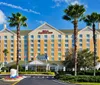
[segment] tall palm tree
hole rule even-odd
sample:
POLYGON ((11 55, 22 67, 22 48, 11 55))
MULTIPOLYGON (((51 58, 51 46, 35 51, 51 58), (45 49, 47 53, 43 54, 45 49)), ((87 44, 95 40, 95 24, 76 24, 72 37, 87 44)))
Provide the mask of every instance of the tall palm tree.
POLYGON ((4 60, 6 60, 7 54, 9 53, 7 49, 4 49, 3 52, 5 56, 4 60))
POLYGON ((13 12, 11 17, 8 17, 9 26, 12 27, 16 27, 17 29, 17 59, 16 63, 17 67, 17 72, 19 68, 18 64, 19 60, 19 49, 20 35, 20 27, 22 26, 26 27, 27 26, 26 22, 27 18, 21 14, 20 13, 16 13, 15 15, 13 12))
POLYGON ((93 33, 93 37, 94 51, 94 77, 96 74, 95 75, 96 68, 95 70, 96 62, 96 37, 95 30, 96 32, 95 25, 98 21, 99 17, 97 13, 95 12, 92 13, 92 14, 84 16, 82 19, 87 25, 91 26, 92 24, 93 33))
POLYGON ((68 20, 66 21, 71 21, 74 26, 74 51, 75 65, 75 77, 77 74, 77 42, 78 28, 78 22, 83 15, 85 11, 85 9, 83 5, 80 5, 76 4, 74 5, 69 5, 67 9, 64 10, 65 16, 64 14, 63 19, 68 20))

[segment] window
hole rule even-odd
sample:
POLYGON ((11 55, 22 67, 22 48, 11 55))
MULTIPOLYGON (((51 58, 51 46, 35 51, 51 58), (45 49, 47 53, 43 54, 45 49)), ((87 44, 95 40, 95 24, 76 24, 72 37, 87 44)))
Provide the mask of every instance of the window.
POLYGON ((51 40, 51 42, 54 42, 54 40, 51 40))
POLYGON ((57 48, 59 49, 57 50, 61 52, 61 48, 57 48))
POLYGON ((38 47, 40 47, 40 44, 38 44, 38 47))
POLYGON ((11 56, 13 56, 13 53, 11 53, 11 56))
POLYGON ((78 44, 81 46, 82 46, 82 44, 78 44))
POLYGON ((33 52, 32 54, 31 52, 31 56, 34 56, 33 52))
POLYGON ((15 40, 11 40, 11 43, 15 42, 13 41, 15 40))
POLYGON ((65 42, 68 42, 68 40, 65 40, 65 42))
POLYGON ((38 34, 38 38, 41 38, 40 34, 39 36, 38 34))
POLYGON ((72 35, 72 40, 74 37, 74 35, 72 35))
POLYGON ((61 56, 61 53, 58 53, 59 56, 61 56))
POLYGON ((79 38, 82 38, 83 37, 81 33, 79 36, 79 38))
POLYGON ((58 42, 61 42, 61 39, 59 39, 58 42))
POLYGON ((44 51, 47 51, 47 48, 45 48, 44 51))
POLYGON ((4 36, 4 39, 7 39, 7 36, 4 36))
POLYGON ((44 42, 47 42, 47 40, 44 40, 44 42))
POLYGON ((44 38, 47 38, 47 35, 44 35, 44 38))
POLYGON ((7 40, 4 40, 4 43, 7 43, 7 40))
POLYGON ((11 39, 14 39, 14 36, 11 36, 11 39))
POLYGON ((54 60, 54 57, 52 57, 52 60, 54 60))
POLYGON ((66 38, 68 38, 68 35, 66 35, 66 38))
POLYGON ((31 44, 31 47, 35 46, 33 45, 35 44, 31 44))
POLYGON ((21 49, 19 49, 19 52, 21 52, 21 49))
POLYGON ((13 61, 13 58, 10 59, 13 61))
POLYGON ((40 42, 40 40, 37 41, 40 42))
POLYGON ((27 39, 27 36, 24 36, 24 39, 27 39))
POLYGON ((31 49, 31 53, 32 52, 35 50, 31 49))
POLYGON ((54 48, 52 48, 51 51, 54 51, 54 48))
POLYGON ((32 57, 31 60, 34 60, 32 57))
POLYGON ((74 47, 74 44, 72 44, 72 47, 74 47))
POLYGON ((5 44, 4 47, 7 47, 7 44, 5 44))
POLYGON ((59 56, 58 60, 60 61, 61 59, 59 56))
POLYGON ((32 36, 31 34, 31 38, 34 38, 33 34, 32 36))
POLYGON ((90 42, 90 39, 85 40, 88 42, 90 42))
POLYGON ((87 43, 87 47, 90 47, 90 44, 87 43))
POLYGON ((38 49, 38 52, 40 52, 40 49, 38 49))
POLYGON ((74 43, 74 40, 72 40, 72 43, 74 43))
POLYGON ((68 44, 65 44, 65 47, 68 47, 68 44))
POLYGON ((58 44, 58 47, 61 47, 61 44, 58 44))
POLYGON ((80 51, 82 51, 82 48, 79 48, 80 51))
POLYGON ((11 43, 11 47, 14 47, 13 43, 12 45, 11 43))
POLYGON ((32 39, 31 42, 34 42, 32 39))
POLYGON ((47 47, 47 44, 43 45, 46 47, 47 47))
POLYGON ((52 47, 54 47, 54 44, 51 44, 52 47))
POLYGON ((58 38, 61 38, 61 35, 58 35, 58 38))
POLYGON ((88 34, 85 36, 88 38, 90 38, 90 35, 88 34))
POLYGON ((54 38, 54 35, 51 35, 51 38, 54 38))
POLYGON ((52 56, 54 56, 54 53, 51 53, 52 56))
POLYGON ((13 49, 11 49, 11 52, 13 52, 13 49))
POLYGON ((82 42, 82 39, 79 39, 79 42, 82 42))

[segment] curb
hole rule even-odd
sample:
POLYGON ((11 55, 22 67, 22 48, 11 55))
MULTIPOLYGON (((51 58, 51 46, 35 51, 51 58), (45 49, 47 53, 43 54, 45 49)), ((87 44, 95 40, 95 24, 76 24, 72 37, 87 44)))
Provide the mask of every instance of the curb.
POLYGON ((18 81, 17 81, 11 85, 15 85, 21 81, 22 80, 18 81))

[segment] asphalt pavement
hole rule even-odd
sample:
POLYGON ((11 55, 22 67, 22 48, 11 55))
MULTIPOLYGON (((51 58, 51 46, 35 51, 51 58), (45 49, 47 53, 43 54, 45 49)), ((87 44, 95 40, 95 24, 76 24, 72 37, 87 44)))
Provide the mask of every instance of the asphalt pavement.
POLYGON ((71 84, 62 82, 57 80, 52 77, 48 77, 47 75, 47 77, 39 76, 30 76, 32 77, 28 77, 24 79, 15 85, 74 85, 76 84, 71 84))

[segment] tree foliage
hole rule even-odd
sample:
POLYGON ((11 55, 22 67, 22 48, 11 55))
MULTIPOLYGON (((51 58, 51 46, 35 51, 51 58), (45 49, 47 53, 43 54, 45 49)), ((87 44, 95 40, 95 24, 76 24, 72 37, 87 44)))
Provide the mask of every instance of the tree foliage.
MULTIPOLYGON (((94 56, 93 52, 89 51, 89 49, 83 49, 85 50, 78 51, 78 55, 77 60, 78 64, 77 62, 78 69, 79 71, 82 67, 85 71, 87 67, 88 68, 92 69, 93 65, 93 54, 94 56)), ((67 51, 66 54, 66 59, 65 57, 64 65, 66 65, 66 68, 69 69, 73 69, 74 67, 74 55, 73 57, 74 53, 73 49, 71 49, 67 51)))
POLYGON ((7 49, 4 49, 3 52, 5 55, 6 57, 9 52, 7 49))

